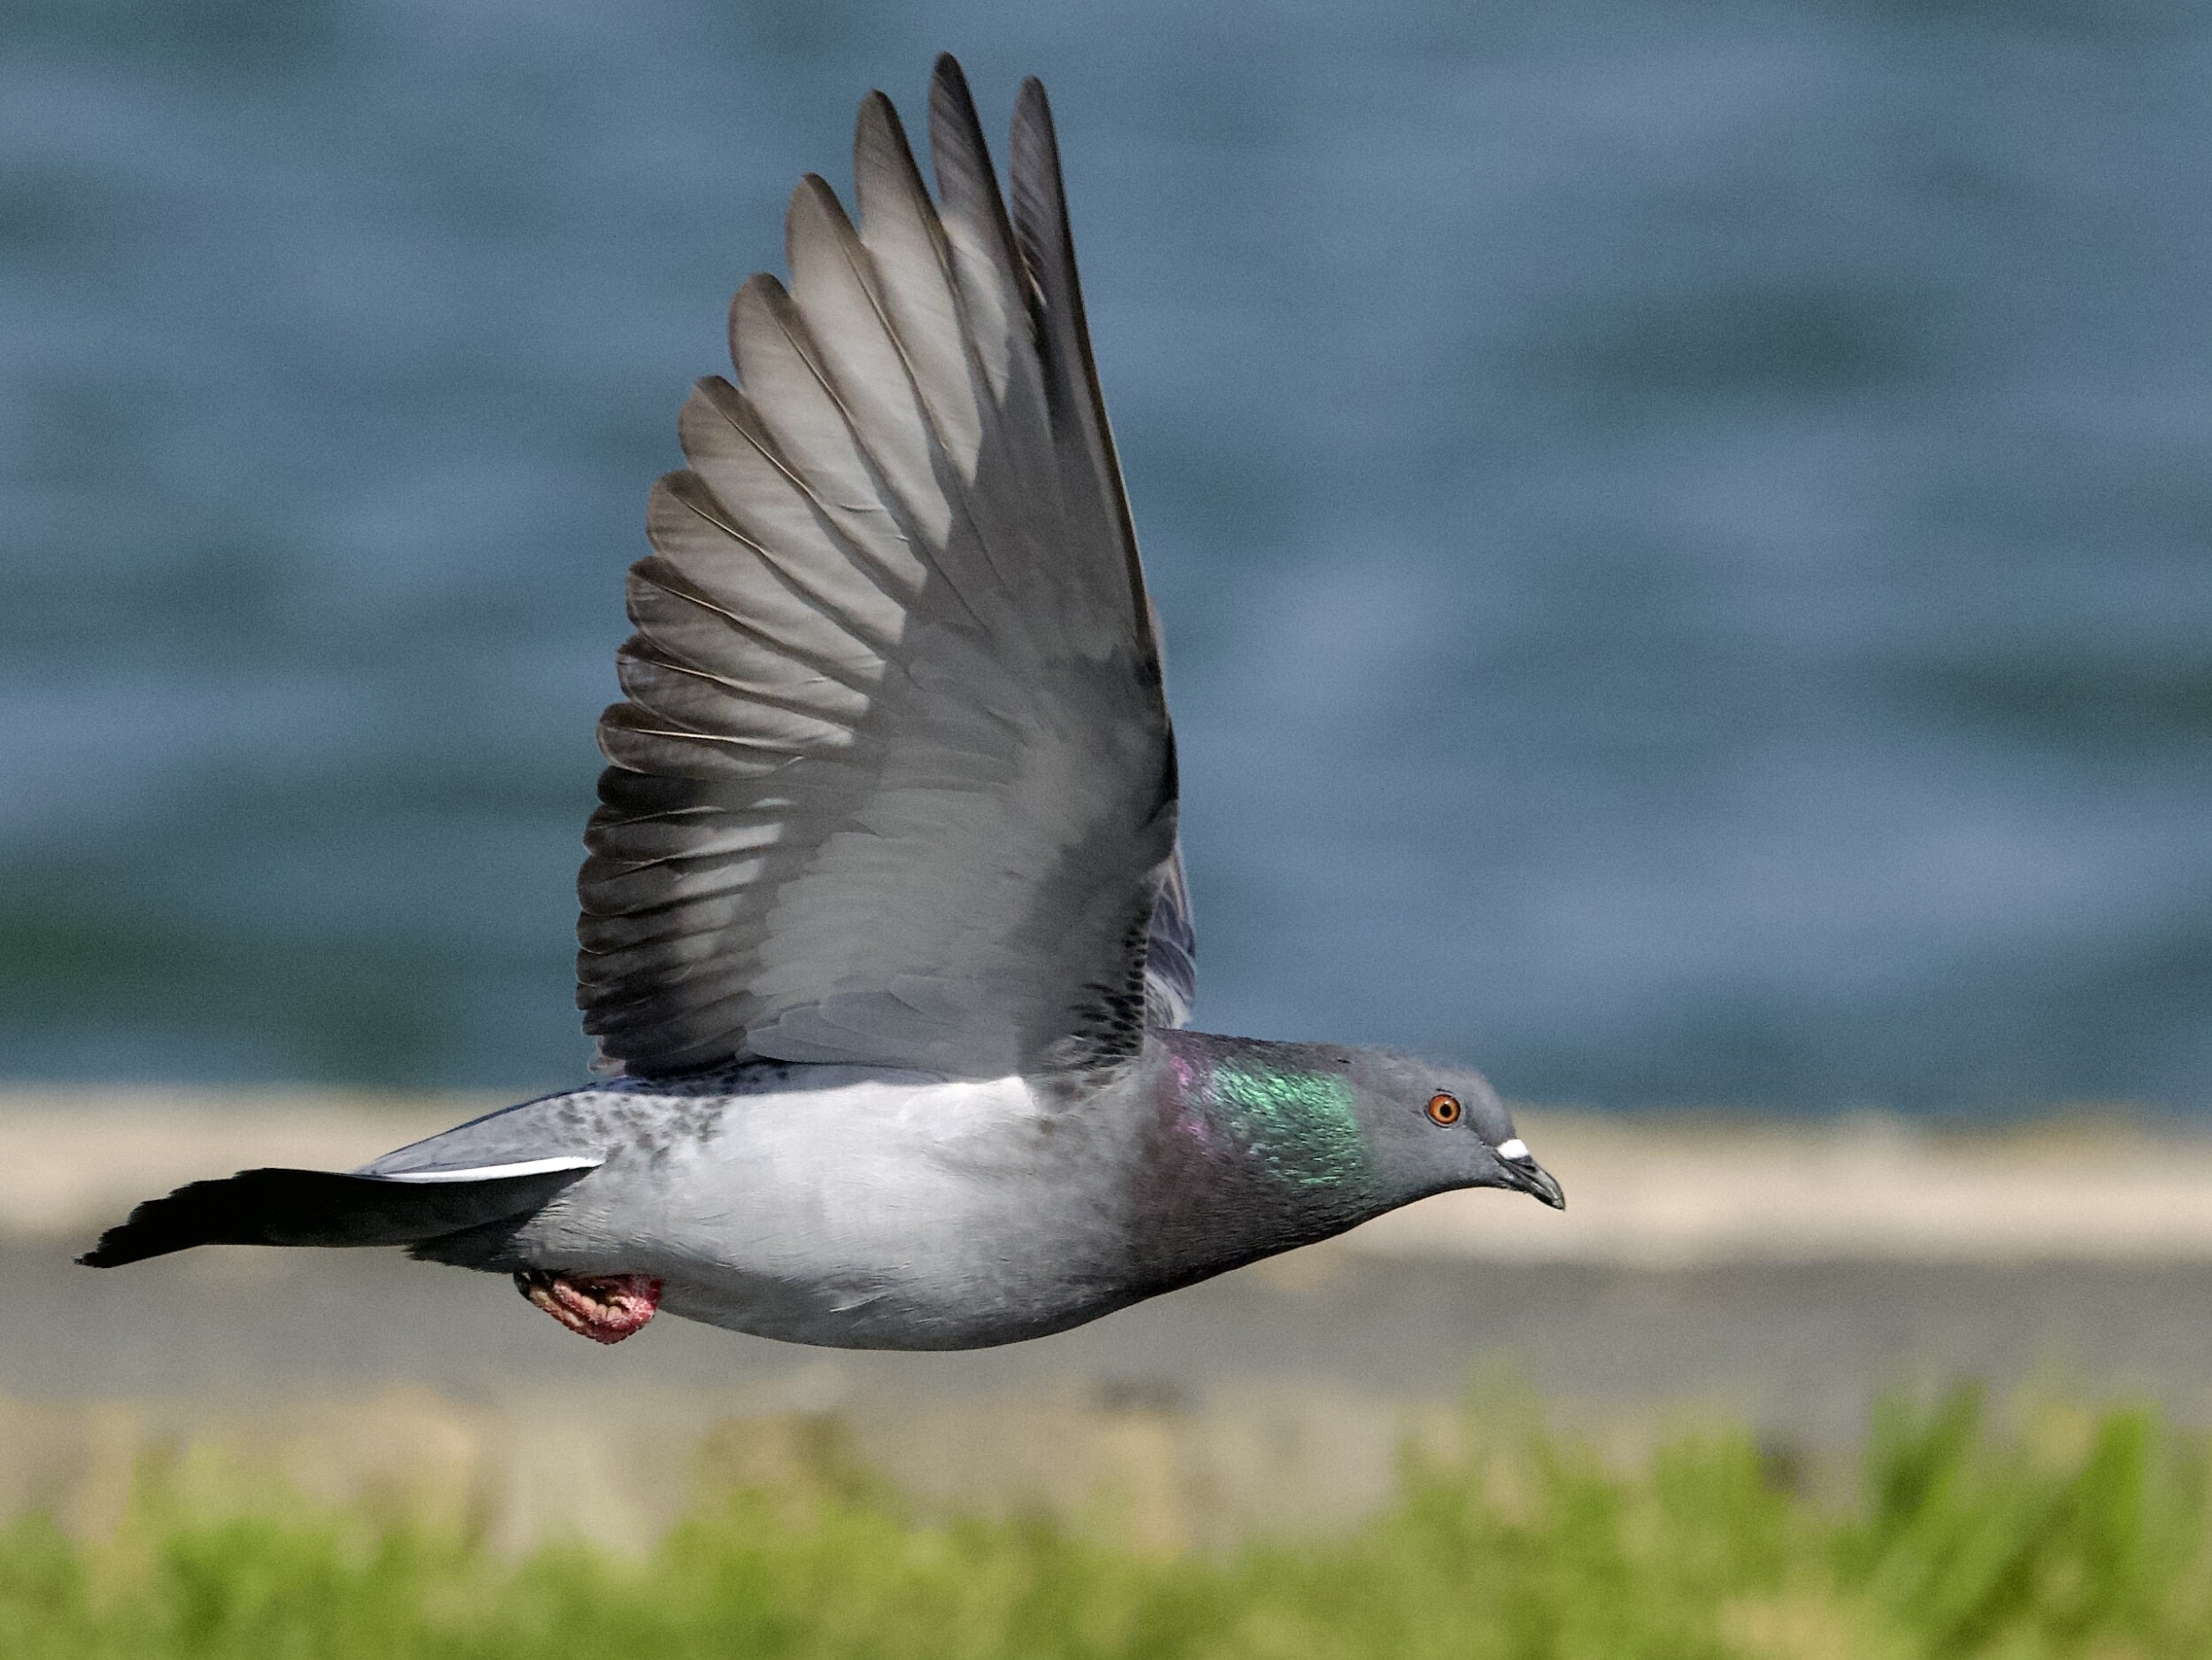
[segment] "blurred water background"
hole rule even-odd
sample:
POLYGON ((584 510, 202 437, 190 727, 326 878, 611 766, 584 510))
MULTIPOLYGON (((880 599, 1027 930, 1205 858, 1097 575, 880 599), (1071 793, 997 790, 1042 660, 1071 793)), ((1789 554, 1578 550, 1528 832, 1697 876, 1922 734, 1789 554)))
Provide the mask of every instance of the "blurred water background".
POLYGON ((573 871, 648 481, 679 461, 672 417, 691 377, 722 367, 721 310, 747 272, 779 265, 781 201, 803 169, 845 180, 852 108, 879 84, 918 116, 931 54, 962 53, 995 133, 1022 73, 1045 76, 1059 113, 1099 354, 1171 652, 1201 937, 1202 1026, 1402 1044, 1474 1059, 1523 1099, 2010 1110, 2089 1096, 2212 1107, 2212 12, 2176 1, 1371 0, 1371 4, 502 4, 500 0, 21 0, 0 12, 0 1071, 27 1078, 341 1080, 524 1088, 578 1081, 586 1051, 570 1003, 573 871))

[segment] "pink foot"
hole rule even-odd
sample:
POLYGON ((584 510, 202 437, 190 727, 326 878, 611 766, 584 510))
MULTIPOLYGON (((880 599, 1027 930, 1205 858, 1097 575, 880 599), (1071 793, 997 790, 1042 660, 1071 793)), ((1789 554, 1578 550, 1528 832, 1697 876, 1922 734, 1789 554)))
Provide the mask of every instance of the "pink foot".
POLYGON ((655 1316, 663 1290, 662 1280, 642 1275, 568 1276, 541 1269, 515 1273, 516 1287, 526 1298, 567 1328, 603 1344, 617 1343, 639 1330, 655 1316))

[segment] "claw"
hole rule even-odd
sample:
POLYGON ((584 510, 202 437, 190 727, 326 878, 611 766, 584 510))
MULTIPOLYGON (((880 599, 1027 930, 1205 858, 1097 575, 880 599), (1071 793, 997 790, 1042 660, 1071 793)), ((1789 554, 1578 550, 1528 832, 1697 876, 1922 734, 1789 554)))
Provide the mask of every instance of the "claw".
POLYGON ((663 1280, 642 1275, 569 1276, 545 1270, 528 1270, 514 1274, 516 1287, 530 1301, 567 1328, 602 1344, 615 1344, 639 1330, 655 1316, 663 1290, 663 1280))

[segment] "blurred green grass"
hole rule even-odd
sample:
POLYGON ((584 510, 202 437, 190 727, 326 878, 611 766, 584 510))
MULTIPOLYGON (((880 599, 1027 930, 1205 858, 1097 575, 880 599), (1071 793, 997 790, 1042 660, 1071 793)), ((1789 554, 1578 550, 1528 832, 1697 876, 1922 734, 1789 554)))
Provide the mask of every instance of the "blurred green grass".
POLYGON ((1393 1507, 1348 1537, 1251 1545, 1226 1556, 1165 1556, 1118 1547, 1035 1519, 927 1518, 833 1455, 804 1480, 718 1499, 640 1561, 561 1548, 508 1561, 473 1541, 279 1507, 251 1515, 196 1515, 154 1479, 114 1539, 88 1546, 35 1519, 0 1534, 0 1656, 395 1658, 776 1656, 897 1660, 931 1656, 1352 1660, 1355 1656, 1674 1657, 2146 1656, 2212 1653, 2211 1508, 2203 1444, 2140 1410, 2043 1410, 2000 1417, 1963 1390, 1936 1403, 1881 1408, 1847 1497, 1801 1493, 1801 1467, 1739 1433, 1680 1437, 1625 1463, 1542 1428, 1532 1411, 1471 1410, 1465 1448, 1454 1456, 1409 1456, 1393 1507))

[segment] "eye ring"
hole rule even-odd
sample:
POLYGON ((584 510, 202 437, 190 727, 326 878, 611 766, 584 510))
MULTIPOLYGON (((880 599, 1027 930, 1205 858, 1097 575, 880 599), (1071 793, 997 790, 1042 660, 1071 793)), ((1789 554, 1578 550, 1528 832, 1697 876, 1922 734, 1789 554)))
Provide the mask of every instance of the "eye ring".
POLYGON ((1463 1115, 1463 1107, 1458 1098, 1448 1093, 1438 1093, 1431 1097, 1426 1105, 1426 1114, 1431 1120, 1440 1126, 1450 1126, 1459 1122, 1463 1115))

